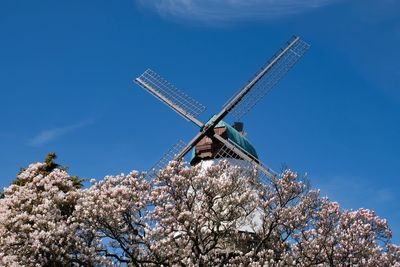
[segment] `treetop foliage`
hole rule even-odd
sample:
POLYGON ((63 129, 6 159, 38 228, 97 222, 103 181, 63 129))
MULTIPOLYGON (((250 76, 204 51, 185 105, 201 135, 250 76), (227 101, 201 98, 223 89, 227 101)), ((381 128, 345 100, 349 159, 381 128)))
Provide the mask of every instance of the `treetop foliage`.
MULTIPOLYGON (((57 157, 56 153, 52 152, 51 152, 46 155, 44 162, 39 172, 44 176, 48 175, 49 174, 56 169, 60 169, 61 170, 66 171, 69 169, 65 166, 63 166, 55 162, 55 161, 57 157)), ((77 176, 70 176, 69 178, 72 182, 74 186, 74 187, 79 188, 77 189, 82 188, 84 179, 77 176)), ((19 179, 19 174, 23 173, 27 169, 25 168, 21 168, 16 178, 13 182, 11 183, 19 186, 23 186, 29 180, 19 179)))

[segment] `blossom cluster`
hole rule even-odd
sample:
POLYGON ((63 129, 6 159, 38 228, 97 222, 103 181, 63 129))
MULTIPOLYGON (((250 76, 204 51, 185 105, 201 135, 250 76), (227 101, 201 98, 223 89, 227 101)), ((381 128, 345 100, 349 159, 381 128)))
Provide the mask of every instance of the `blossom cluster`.
POLYGON ((76 257, 81 245, 75 237, 75 227, 71 219, 79 194, 78 190, 74 187, 67 173, 57 168, 47 175, 42 174, 46 166, 43 162, 31 165, 16 178, 23 182, 24 186, 14 184, 5 189, 4 193, 5 197, 0 201, 0 265, 5 266, 41 266, 51 264, 71 264, 78 261, 76 257))

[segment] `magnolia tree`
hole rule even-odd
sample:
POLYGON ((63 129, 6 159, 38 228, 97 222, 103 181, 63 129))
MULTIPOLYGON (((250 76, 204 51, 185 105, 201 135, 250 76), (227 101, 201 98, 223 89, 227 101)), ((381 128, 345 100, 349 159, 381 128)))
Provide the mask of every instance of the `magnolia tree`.
POLYGON ((50 171, 44 171, 46 163, 33 164, 18 175, 19 182, 5 189, 4 199, 0 199, 0 265, 5 266, 227 266, 400 266, 400 248, 390 242, 391 232, 386 221, 378 217, 371 211, 363 209, 352 211, 341 210, 338 204, 320 196, 318 191, 312 190, 302 178, 288 170, 264 183, 260 182, 255 172, 230 165, 228 161, 222 161, 206 168, 200 165, 188 168, 178 162, 171 162, 153 181, 146 181, 140 173, 132 172, 127 175, 109 176, 85 189, 74 186, 74 182, 64 169, 54 168, 50 171))
POLYGON ((87 249, 76 236, 76 226, 72 219, 77 201, 80 196, 79 190, 74 186, 73 182, 65 171, 57 168, 47 172, 48 165, 44 163, 37 163, 31 165, 17 176, 16 182, 4 190, 4 198, 0 200, 0 266, 57 266, 77 264, 84 264, 77 257, 84 253, 87 249))

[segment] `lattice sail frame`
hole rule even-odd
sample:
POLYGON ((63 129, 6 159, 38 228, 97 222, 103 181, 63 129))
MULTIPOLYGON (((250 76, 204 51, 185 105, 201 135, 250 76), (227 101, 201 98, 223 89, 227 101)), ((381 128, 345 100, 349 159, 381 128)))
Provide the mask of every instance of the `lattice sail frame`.
MULTIPOLYGON (((279 174, 263 163, 259 160, 254 158, 243 150, 240 150, 248 156, 252 157, 254 161, 252 162, 245 160, 241 156, 225 145, 221 145, 223 146, 218 150, 216 158, 222 159, 226 159, 233 165, 238 167, 242 170, 244 175, 249 175, 250 177, 255 174, 252 172, 256 172, 256 176, 259 182, 264 184, 268 184, 271 180, 271 178, 278 177, 279 174), (235 160, 229 160, 233 158, 235 160)), ((237 148, 239 149, 241 148, 232 142, 229 142, 237 148)))
POLYGON ((147 173, 145 177, 146 181, 150 181, 159 174, 160 170, 166 167, 170 161, 174 160, 179 151, 187 144, 183 140, 179 140, 176 144, 171 147, 163 156, 147 173))
POLYGON ((237 122, 252 109, 284 76, 306 52, 310 47, 310 45, 301 39, 294 43, 283 56, 278 59, 277 58, 284 50, 288 44, 292 43, 297 37, 293 36, 286 44, 276 51, 274 55, 259 69, 253 77, 257 76, 268 66, 275 60, 277 60, 275 63, 253 87, 229 113, 237 122))
POLYGON ((144 73, 137 78, 136 81, 140 86, 153 95, 161 101, 166 104, 180 115, 182 115, 185 119, 189 119, 184 115, 188 115, 191 117, 196 117, 205 110, 205 106, 200 103, 194 99, 190 97, 178 89, 173 85, 158 74, 150 69, 147 69, 144 73))

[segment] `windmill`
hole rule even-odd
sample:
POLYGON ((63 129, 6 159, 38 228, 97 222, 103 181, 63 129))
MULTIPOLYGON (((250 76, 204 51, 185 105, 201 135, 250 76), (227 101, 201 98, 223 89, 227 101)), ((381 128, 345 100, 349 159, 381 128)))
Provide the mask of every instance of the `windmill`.
POLYGON ((257 156, 246 148, 246 144, 239 144, 230 138, 224 137, 224 130, 220 130, 225 128, 225 133, 229 130, 232 132, 240 132, 240 123, 235 125, 234 130, 222 120, 229 114, 233 115, 235 120, 239 120, 253 108, 279 81, 295 64, 305 53, 311 46, 296 36, 292 36, 256 73, 245 86, 240 89, 232 98, 228 100, 221 110, 205 123, 203 123, 197 119, 198 115, 205 110, 204 106, 192 98, 183 93, 155 72, 148 69, 134 81, 148 92, 154 96, 188 121, 193 123, 199 127, 200 131, 186 144, 182 141, 180 141, 170 149, 158 163, 148 172, 148 178, 155 176, 159 170, 166 166, 170 160, 181 160, 193 149, 200 146, 208 143, 212 148, 208 155, 215 158, 230 158, 239 159, 256 168, 260 174, 269 177, 276 177, 275 173, 258 159, 257 156))

